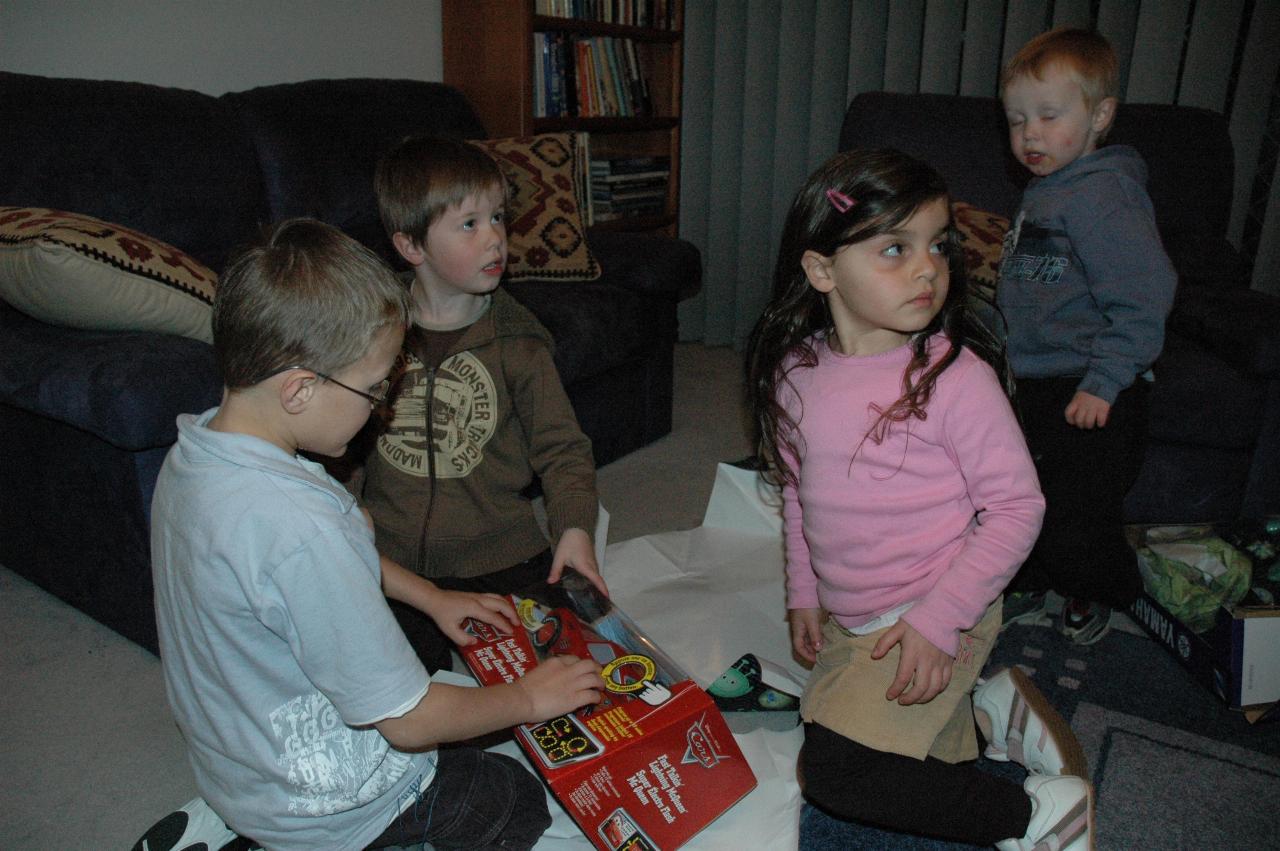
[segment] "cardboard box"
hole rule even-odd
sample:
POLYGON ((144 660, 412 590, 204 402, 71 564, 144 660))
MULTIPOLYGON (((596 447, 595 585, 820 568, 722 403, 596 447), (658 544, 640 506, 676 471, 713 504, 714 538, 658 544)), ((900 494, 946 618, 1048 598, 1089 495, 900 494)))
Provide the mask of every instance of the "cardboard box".
POLYGON ((1143 592, 1131 607, 1132 616, 1197 678, 1235 710, 1260 707, 1280 701, 1280 610, 1219 609, 1217 623, 1209 631, 1199 634, 1192 632, 1148 593, 1143 592))
POLYGON ((510 636, 472 619, 467 629, 480 640, 460 650, 465 661, 481 684, 511 682, 552 654, 593 658, 602 665, 606 687, 602 703, 538 724, 516 727, 516 738, 555 795, 595 847, 604 851, 677 849, 755 787, 756 778, 711 698, 612 603, 566 576, 570 591, 542 590, 510 596, 526 628, 510 636))
MULTIPOLYGON (((1182 665, 1233 709, 1246 711, 1254 721, 1280 699, 1280 608, 1273 604, 1260 604, 1252 593, 1239 603, 1220 607, 1214 612, 1212 625, 1199 632, 1194 631, 1151 593, 1148 586, 1131 607, 1131 615, 1152 637, 1163 645, 1182 665)), ((1140 547, 1164 533, 1166 541, 1176 539, 1177 531, 1157 527, 1131 528, 1131 540, 1140 547)), ((1202 527, 1188 529, 1188 535, 1204 535, 1207 531, 1202 527)), ((1145 576, 1147 570, 1140 550, 1138 557, 1145 576)))

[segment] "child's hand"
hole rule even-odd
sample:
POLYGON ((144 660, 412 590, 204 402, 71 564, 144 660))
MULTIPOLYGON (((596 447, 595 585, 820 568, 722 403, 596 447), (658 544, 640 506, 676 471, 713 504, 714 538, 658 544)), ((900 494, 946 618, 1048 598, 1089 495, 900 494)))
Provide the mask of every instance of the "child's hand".
POLYGON ((566 567, 571 568, 583 576, 605 596, 609 596, 608 589, 599 571, 591 538, 585 531, 579 528, 570 528, 563 531, 554 553, 552 566, 547 581, 553 584, 559 581, 566 567))
POLYGON ((1085 429, 1101 428, 1105 426, 1109 416, 1110 404, 1098 397, 1083 391, 1077 391, 1064 411, 1065 419, 1072 425, 1078 428, 1085 429))
POLYGON ((789 609, 788 616, 793 650, 797 655, 811 663, 816 662, 817 654, 822 648, 822 624, 827 614, 820 608, 789 609))
POLYGON ((461 624, 470 617, 482 621, 506 633, 512 633, 523 628, 509 599, 503 595, 446 590, 433 587, 433 590, 423 602, 421 609, 434 620, 444 634, 457 645, 464 646, 474 643, 477 639, 466 632, 461 624))
POLYGON ((886 694, 887 701, 897 699, 898 703, 905 706, 917 703, 927 703, 948 687, 952 674, 953 658, 930 642, 905 621, 899 620, 878 641, 871 654, 872 659, 882 659, 895 644, 901 643, 901 653, 896 676, 886 694))
POLYGON ((601 666, 590 659, 553 655, 513 682, 521 689, 529 703, 529 713, 525 723, 535 723, 565 714, 589 703, 594 704, 599 702, 604 681, 601 675, 601 666))

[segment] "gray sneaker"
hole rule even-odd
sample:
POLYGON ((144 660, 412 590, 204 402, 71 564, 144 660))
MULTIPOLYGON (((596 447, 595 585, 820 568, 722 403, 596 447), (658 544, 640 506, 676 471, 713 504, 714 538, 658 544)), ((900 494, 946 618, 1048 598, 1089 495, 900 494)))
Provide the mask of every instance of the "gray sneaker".
POLYGON ((1068 599, 1064 605, 1058 627, 1059 632, 1077 645, 1090 645, 1098 641, 1110 631, 1109 623, 1112 610, 1106 605, 1075 599, 1068 599))
POLYGON ((1001 630, 1014 623, 1032 623, 1039 619, 1047 610, 1048 601, 1046 592, 1013 592, 1005 594, 1002 607, 1002 621, 1001 630))

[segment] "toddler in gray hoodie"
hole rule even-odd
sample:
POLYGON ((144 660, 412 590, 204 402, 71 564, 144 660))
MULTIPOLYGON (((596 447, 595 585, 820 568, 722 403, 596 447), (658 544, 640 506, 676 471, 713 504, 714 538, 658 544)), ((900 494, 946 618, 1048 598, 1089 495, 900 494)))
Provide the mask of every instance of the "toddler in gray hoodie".
POLYGON ((1146 184, 1148 168, 1138 152, 1125 144, 1101 147, 1117 110, 1117 61, 1107 40, 1095 32, 1060 27, 1035 37, 1015 55, 1002 73, 1001 90, 1014 157, 1033 175, 1005 243, 996 299, 1008 322, 1008 354, 1017 382, 1018 404, 1047 503, 1043 532, 1005 600, 1005 623, 1033 620, 1045 612, 1045 590, 1055 590, 1068 599, 1057 627, 1077 644, 1092 644, 1106 633, 1112 608, 1128 607, 1141 589, 1136 561, 1123 536, 1122 502, 1141 466, 1146 430, 1146 396, 1153 377, 1150 368, 1163 347, 1164 323, 1173 301, 1177 277, 1162 245, 1146 184))

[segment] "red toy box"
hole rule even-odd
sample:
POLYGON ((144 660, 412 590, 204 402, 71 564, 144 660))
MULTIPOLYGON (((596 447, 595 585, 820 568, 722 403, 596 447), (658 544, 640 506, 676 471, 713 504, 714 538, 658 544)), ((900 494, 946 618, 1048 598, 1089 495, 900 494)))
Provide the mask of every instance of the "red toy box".
POLYGON ((602 665, 605 685, 602 702, 540 724, 517 726, 515 736, 559 800, 593 844, 603 851, 677 849, 755 787, 756 779, 711 698, 644 635, 626 615, 590 587, 569 581, 569 587, 545 586, 527 595, 510 595, 526 629, 510 636, 472 619, 467 629, 480 640, 460 651, 474 675, 483 685, 513 681, 551 654, 593 658, 602 665))

